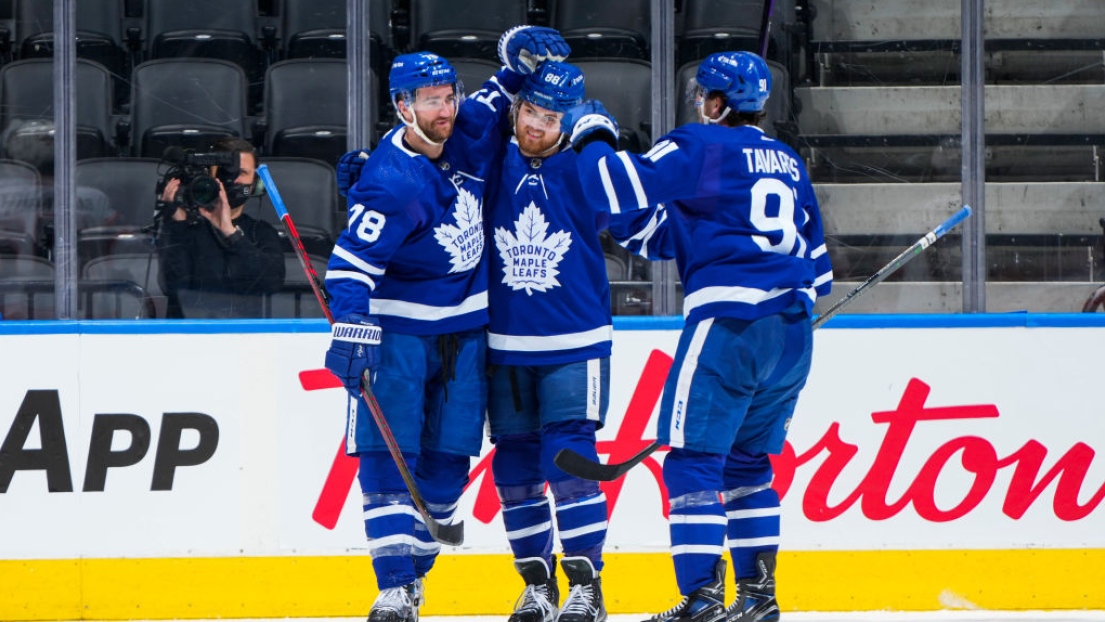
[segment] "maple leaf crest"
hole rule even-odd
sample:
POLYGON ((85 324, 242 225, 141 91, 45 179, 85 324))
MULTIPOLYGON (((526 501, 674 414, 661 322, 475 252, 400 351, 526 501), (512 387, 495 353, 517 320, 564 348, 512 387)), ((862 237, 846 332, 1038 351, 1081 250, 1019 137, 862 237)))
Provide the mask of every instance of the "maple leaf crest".
POLYGON ((435 239, 450 255, 452 266, 449 273, 455 273, 471 270, 477 266, 483 251, 484 243, 482 208, 480 200, 472 193, 462 188, 458 188, 458 197, 453 210, 457 225, 443 224, 434 229, 435 239))
POLYGON ((535 291, 543 292, 561 285, 556 277, 559 273, 558 265, 571 245, 571 234, 564 231, 548 234, 549 225, 540 209, 532 201, 523 211, 514 223, 514 233, 502 227, 495 229, 495 244, 504 263, 504 275, 502 281, 516 291, 524 288, 529 296, 535 291))

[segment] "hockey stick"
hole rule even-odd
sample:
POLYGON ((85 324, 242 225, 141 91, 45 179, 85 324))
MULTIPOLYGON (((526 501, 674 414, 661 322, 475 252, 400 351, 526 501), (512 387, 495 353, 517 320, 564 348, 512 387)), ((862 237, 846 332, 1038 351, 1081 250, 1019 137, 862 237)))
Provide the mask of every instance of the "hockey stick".
POLYGON ((905 250, 839 301, 834 304, 817 318, 812 325, 815 329, 826 322, 863 292, 884 280, 968 217, 973 212, 969 206, 964 205, 961 209, 905 250))
MULTIPOLYGON (((812 329, 816 329, 867 290, 885 279, 965 219, 971 214, 971 208, 965 205, 953 215, 901 253, 854 290, 823 313, 812 324, 812 329)), ((554 458, 554 463, 562 470, 571 475, 584 479, 595 481, 612 481, 619 478, 662 446, 659 442, 654 442, 623 463, 607 464, 597 463, 570 449, 561 449, 554 458)))
MULTIPOLYGON (((419 490, 390 427, 371 390, 370 374, 367 370, 362 377, 360 388, 361 394, 377 426, 407 488, 413 503, 422 517, 431 536, 440 543, 457 546, 463 543, 463 520, 448 525, 437 521, 430 513, 427 505, 419 490)), ((263 164, 256 169, 264 184, 271 201, 288 236, 328 321, 332 325, 334 321, 329 305, 329 297, 310 260, 267 166, 263 164)))
POLYGON ((771 23, 771 18, 774 8, 775 0, 768 0, 764 8, 762 15, 760 38, 760 57, 766 60, 769 44, 769 38, 771 23))

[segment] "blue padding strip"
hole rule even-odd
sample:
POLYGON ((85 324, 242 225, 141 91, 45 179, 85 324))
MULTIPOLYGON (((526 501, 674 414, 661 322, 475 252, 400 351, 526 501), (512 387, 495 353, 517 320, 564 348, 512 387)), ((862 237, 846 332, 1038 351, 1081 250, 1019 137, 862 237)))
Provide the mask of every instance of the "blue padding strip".
MULTIPOLYGON (((311 319, 259 320, 166 320, 0 321, 0 335, 133 334, 247 334, 328 333, 330 329, 325 318, 311 319)), ((1039 313, 1006 313, 1002 314, 861 314, 836 316, 823 326, 827 329, 900 329, 1042 327, 1053 328, 1105 328, 1105 313, 1077 313, 1061 314, 1039 313)), ((680 330, 684 323, 681 316, 646 317, 614 317, 613 323, 615 330, 630 331, 680 330)))

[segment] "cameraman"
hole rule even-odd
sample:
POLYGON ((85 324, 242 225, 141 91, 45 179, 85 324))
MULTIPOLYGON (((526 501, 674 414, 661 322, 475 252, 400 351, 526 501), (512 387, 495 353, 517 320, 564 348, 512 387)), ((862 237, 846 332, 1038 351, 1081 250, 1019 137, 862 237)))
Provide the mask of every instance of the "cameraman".
POLYGON ((240 138, 224 138, 214 145, 215 153, 238 153, 238 166, 211 166, 207 173, 218 182, 218 196, 208 204, 197 204, 194 196, 182 189, 179 176, 166 180, 158 204, 160 219, 157 238, 162 287, 168 298, 167 318, 195 317, 231 318, 262 318, 262 296, 282 288, 285 275, 283 245, 274 227, 243 213, 243 207, 256 188, 257 155, 251 143, 240 138))

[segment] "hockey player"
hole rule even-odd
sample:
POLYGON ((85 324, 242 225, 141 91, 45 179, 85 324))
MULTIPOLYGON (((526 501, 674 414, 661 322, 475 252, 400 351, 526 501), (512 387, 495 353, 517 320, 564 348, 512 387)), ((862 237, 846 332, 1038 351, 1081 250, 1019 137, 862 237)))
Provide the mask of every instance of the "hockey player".
POLYGON ((601 587, 602 553, 607 527, 607 502, 597 483, 569 476, 554 465, 553 458, 561 448, 571 448, 596 460, 595 431, 604 423, 608 402, 612 329, 609 286, 599 234, 609 221, 609 208, 600 195, 584 193, 577 166, 579 160, 559 128, 564 111, 584 101, 584 76, 576 66, 550 61, 528 76, 512 108, 513 133, 505 149, 501 173, 488 194, 488 234, 492 239, 489 290, 490 433, 496 449, 491 466, 503 509, 503 520, 517 569, 526 585, 509 622, 601 622, 607 618, 601 587), (555 502, 555 516, 563 551, 561 564, 571 589, 558 613, 559 595, 553 551, 553 513, 544 489, 547 481, 555 502))
POLYGON ((481 451, 486 403, 486 345, 487 301, 482 208, 486 182, 500 153, 503 125, 511 100, 525 75, 546 58, 563 58, 569 50, 554 29, 523 27, 506 32, 500 43, 510 61, 475 96, 462 103, 463 93, 454 69, 445 59, 430 53, 403 54, 394 59, 389 76, 389 91, 402 124, 390 131, 366 160, 355 184, 347 189, 348 221, 333 250, 325 280, 335 321, 325 366, 342 380, 349 393, 347 453, 358 456, 366 532, 379 592, 369 615, 369 622, 414 622, 422 599, 422 581, 441 549, 431 538, 381 434, 360 397, 361 378, 367 369, 374 377, 371 387, 433 517, 448 523, 468 478, 470 458, 481 451))
POLYGON ((566 114, 565 125, 581 155, 585 191, 608 198, 612 207, 642 207, 663 202, 661 230, 631 242, 658 257, 674 253, 684 288, 685 325, 663 393, 657 440, 671 448, 662 468, 670 497, 670 534, 675 573, 683 601, 650 622, 755 622, 779 618, 774 575, 779 538, 779 497, 773 489, 769 455, 781 450, 798 395, 807 380, 812 352, 811 311, 817 296, 829 293, 832 278, 817 201, 802 161, 791 149, 766 135, 759 127, 772 78, 763 59, 746 51, 712 54, 698 67, 693 92, 702 123, 680 126, 662 138, 643 156, 613 150, 616 128, 598 103, 587 103, 566 114), (725 608, 725 562, 721 558, 727 538, 737 585, 737 600, 725 608))

